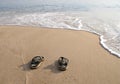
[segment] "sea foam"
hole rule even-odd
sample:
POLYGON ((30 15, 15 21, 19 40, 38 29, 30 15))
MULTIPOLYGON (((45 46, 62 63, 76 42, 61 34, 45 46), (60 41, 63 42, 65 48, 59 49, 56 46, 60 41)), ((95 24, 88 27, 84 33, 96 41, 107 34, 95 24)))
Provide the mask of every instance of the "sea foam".
POLYGON ((79 11, 61 12, 18 12, 20 13, 14 12, 0 12, 0 25, 12 25, 29 26, 47 27, 50 28, 60 28, 76 30, 81 30, 88 31, 94 33, 95 33, 100 36, 100 41, 101 45, 111 53, 117 55, 119 58, 120 56, 120 19, 118 19, 120 16, 118 15, 120 15, 118 11, 112 11, 114 12, 109 11, 107 12, 102 10, 102 12, 100 11, 79 11))

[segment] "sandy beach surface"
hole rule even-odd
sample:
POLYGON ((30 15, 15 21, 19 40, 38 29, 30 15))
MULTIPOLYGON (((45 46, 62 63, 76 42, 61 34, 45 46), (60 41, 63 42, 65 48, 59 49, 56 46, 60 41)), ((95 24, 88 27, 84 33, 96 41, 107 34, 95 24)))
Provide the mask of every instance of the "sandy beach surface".
POLYGON ((120 84, 120 59, 113 55, 112 55, 107 51, 100 45, 99 38, 97 35, 83 31, 78 31, 59 29, 36 28, 28 27, 8 26, 0 26, 0 84, 120 84), (32 58, 37 55, 44 56, 45 60, 39 68, 34 70, 30 70, 29 68, 29 64, 32 58), (70 60, 67 70, 62 72, 57 69, 56 63, 57 59, 61 56, 64 56, 70 60))

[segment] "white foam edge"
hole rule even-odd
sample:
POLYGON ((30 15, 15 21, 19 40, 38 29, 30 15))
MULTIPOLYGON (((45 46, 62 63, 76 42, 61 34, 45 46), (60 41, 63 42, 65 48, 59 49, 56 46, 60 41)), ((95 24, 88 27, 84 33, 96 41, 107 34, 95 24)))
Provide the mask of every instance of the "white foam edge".
POLYGON ((95 34, 99 36, 100 44, 102 47, 112 54, 120 58, 120 54, 114 51, 107 46, 104 42, 106 42, 106 40, 105 40, 103 35, 101 35, 98 33, 94 31, 90 31, 85 29, 79 29, 81 30, 89 32, 95 34))
POLYGON ((120 57, 120 54, 114 51, 107 46, 104 42, 105 42, 107 41, 103 39, 104 37, 102 34, 100 37, 100 44, 107 50, 112 54, 118 57, 120 57))

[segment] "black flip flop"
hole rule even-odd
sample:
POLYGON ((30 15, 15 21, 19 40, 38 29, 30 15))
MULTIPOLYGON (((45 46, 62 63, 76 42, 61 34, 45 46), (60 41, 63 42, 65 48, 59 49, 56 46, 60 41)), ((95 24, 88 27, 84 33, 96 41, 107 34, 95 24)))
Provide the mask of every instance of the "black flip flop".
POLYGON ((31 69, 35 69, 39 67, 42 62, 44 61, 44 57, 42 56, 35 56, 32 60, 30 66, 31 69))
POLYGON ((65 71, 67 68, 69 60, 68 59, 64 57, 60 57, 58 60, 58 69, 62 71, 65 71))

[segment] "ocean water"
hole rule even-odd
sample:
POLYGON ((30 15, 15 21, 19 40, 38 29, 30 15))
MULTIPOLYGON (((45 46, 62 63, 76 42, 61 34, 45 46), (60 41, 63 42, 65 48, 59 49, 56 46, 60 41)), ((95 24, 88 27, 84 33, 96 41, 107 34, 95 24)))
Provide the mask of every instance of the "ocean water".
POLYGON ((96 7, 98 8, 94 7, 81 5, 76 6, 74 5, 53 5, 45 4, 43 5, 37 5, 33 6, 21 7, 15 8, 17 7, 0 7, 0 25, 9 25, 28 26, 35 26, 40 27, 57 28, 61 28, 65 29, 78 30, 78 31, 82 30, 91 32, 96 34, 100 36, 100 42, 103 47, 111 53, 119 57, 120 57, 120 8, 118 7, 96 7))

